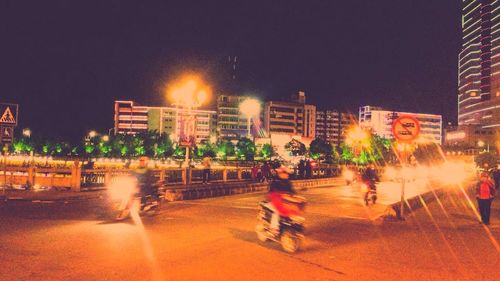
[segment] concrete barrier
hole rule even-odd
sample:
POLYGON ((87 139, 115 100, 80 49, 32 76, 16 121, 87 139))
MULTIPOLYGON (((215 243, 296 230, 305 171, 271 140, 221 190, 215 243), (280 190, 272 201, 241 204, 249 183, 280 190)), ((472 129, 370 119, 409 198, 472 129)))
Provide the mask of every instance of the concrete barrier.
POLYGON ((338 177, 335 177, 331 178, 321 178, 313 179, 297 180, 293 180, 292 183, 293 188, 297 190, 306 190, 309 188, 325 187, 330 186, 334 186, 341 185, 345 184, 345 180, 342 178, 338 177))
POLYGON ((228 183, 213 183, 205 185, 192 185, 177 187, 166 187, 165 192, 165 197, 168 201, 191 200, 213 197, 225 196, 246 193, 267 191, 269 186, 267 183, 243 182, 230 182, 228 183))
MULTIPOLYGON (((168 201, 191 200, 213 197, 234 195, 239 194, 257 192, 265 192, 270 188, 268 183, 241 181, 239 182, 211 183, 206 185, 199 185, 201 184, 183 186, 167 187, 165 189, 165 197, 168 201)), ((305 190, 312 188, 340 185, 345 183, 343 179, 336 177, 338 178, 322 178, 318 179, 296 180, 292 181, 293 188, 297 190, 305 190)))
MULTIPOLYGON (((412 197, 405 200, 404 209, 405 216, 429 203, 433 202, 447 193, 448 187, 439 187, 426 192, 412 197)), ((388 205, 385 213, 381 216, 385 219, 389 219, 400 218, 401 212, 401 206, 400 201, 388 205)), ((473 188, 473 181, 467 181, 463 186, 467 189, 473 188)), ((439 186, 437 183, 433 186, 439 186)))

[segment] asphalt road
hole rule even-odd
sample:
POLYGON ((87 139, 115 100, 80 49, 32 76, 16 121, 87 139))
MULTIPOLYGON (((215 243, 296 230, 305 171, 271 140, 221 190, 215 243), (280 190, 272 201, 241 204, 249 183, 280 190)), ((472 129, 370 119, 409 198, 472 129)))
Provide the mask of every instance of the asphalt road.
POLYGON ((264 194, 250 194, 201 200, 166 203, 160 215, 143 218, 143 225, 131 221, 116 223, 105 220, 102 211, 103 200, 89 200, 51 203, 9 202, 0 205, 0 280, 288 280, 500 280, 500 254, 494 243, 500 240, 500 201, 494 202, 491 227, 487 228, 480 224, 463 193, 459 190, 451 191, 441 199, 413 212, 404 222, 387 221, 377 218, 385 209, 382 205, 364 206, 357 189, 350 187, 314 188, 302 194, 308 199, 306 218, 306 238, 302 250, 294 254, 285 254, 276 243, 263 243, 258 241, 254 232, 258 202, 264 198, 264 194))

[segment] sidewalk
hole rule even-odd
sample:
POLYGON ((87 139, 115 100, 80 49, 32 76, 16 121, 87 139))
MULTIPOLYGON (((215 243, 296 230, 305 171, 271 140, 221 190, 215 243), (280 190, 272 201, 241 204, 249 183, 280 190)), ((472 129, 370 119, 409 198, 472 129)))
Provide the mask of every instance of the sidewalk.
POLYGON ((107 190, 98 190, 77 192, 67 191, 57 191, 53 190, 45 191, 36 191, 14 190, 7 190, 4 192, 0 190, 0 200, 9 200, 32 201, 71 201, 84 200, 97 199, 102 198, 105 194, 107 190))

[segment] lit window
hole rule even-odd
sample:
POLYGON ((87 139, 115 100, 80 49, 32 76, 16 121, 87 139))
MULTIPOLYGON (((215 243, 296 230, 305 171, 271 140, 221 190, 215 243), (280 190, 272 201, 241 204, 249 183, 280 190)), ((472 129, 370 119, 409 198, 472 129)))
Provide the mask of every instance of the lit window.
POLYGON ((477 95, 477 93, 475 92, 471 92, 470 95, 472 97, 476 97, 477 95))

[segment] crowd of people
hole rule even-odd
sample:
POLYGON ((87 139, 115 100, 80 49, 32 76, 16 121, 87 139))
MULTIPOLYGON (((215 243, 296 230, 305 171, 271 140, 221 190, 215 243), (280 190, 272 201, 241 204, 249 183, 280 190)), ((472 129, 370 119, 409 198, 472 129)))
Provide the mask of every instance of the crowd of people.
MULTIPOLYGON (((270 181, 274 175, 273 170, 279 165, 270 161, 265 161, 260 164, 256 162, 253 164, 251 172, 252 180, 262 182, 266 181, 270 181)), ((295 169, 291 172, 291 176, 295 179, 309 179, 313 177, 313 162, 309 159, 304 159, 299 161, 299 162, 295 169)))

